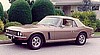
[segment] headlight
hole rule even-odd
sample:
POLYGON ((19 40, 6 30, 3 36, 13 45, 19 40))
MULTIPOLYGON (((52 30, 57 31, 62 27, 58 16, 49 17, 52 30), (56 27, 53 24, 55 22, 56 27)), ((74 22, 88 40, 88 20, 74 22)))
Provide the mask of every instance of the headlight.
POLYGON ((22 36, 22 33, 20 32, 17 33, 18 36, 22 36))
POLYGON ((9 30, 6 30, 6 32, 9 32, 9 30))

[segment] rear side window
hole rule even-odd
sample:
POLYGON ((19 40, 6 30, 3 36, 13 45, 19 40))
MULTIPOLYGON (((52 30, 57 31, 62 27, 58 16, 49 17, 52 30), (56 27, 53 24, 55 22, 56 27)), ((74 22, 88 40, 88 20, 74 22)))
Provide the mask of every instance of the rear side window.
POLYGON ((62 25, 64 25, 66 27, 77 27, 77 25, 75 21, 70 19, 63 19, 63 21, 62 25))
POLYGON ((73 23, 73 21, 68 19, 63 19, 63 21, 62 25, 64 25, 66 27, 72 27, 73 23))

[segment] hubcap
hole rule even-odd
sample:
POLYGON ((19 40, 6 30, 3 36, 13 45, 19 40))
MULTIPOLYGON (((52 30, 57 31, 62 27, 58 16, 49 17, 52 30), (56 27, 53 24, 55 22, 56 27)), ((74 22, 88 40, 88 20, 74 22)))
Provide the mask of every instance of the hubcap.
POLYGON ((35 36, 32 40, 32 45, 35 47, 39 47, 41 43, 41 39, 37 36, 35 36))
POLYGON ((80 35, 79 37, 79 41, 82 45, 85 41, 85 35, 80 35))

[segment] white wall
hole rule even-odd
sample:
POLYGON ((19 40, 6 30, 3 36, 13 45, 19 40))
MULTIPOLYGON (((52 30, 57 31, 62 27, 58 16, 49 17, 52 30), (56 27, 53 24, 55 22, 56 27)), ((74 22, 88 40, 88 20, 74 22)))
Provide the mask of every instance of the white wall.
POLYGON ((92 11, 95 12, 96 16, 96 18, 100 20, 100 10, 98 11, 92 11))
POLYGON ((95 1, 100 2, 100 0, 92 0, 90 1, 95 1))
POLYGON ((71 12, 73 10, 74 11, 78 11, 77 6, 71 6, 71 12))
MULTIPOLYGON (((50 0, 54 2, 58 2, 69 1, 76 1, 80 2, 84 0, 50 0)), ((98 1, 96 2, 100 1, 100 0, 90 0, 93 1, 98 1)))
POLYGON ((77 2, 82 1, 84 0, 82 0, 50 0, 53 2, 58 2, 69 1, 79 1, 77 2))

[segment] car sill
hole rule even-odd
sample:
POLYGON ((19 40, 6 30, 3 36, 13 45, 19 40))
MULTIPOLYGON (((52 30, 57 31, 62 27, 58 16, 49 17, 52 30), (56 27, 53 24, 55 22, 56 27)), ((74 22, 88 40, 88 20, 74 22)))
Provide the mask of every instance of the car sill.
POLYGON ((77 39, 75 38, 71 39, 64 39, 52 40, 47 40, 46 43, 58 42, 68 41, 72 41, 77 39))

